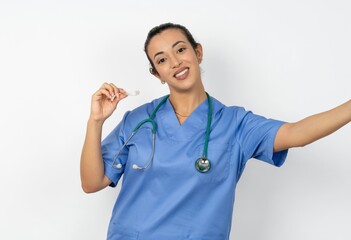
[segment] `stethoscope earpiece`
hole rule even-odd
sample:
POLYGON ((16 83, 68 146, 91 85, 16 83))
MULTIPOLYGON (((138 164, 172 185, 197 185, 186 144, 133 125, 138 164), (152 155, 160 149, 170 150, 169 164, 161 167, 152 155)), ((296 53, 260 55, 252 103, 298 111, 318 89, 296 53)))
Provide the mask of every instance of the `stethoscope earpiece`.
POLYGON ((142 168, 137 165, 137 164, 133 164, 132 167, 134 169, 140 169, 142 168))

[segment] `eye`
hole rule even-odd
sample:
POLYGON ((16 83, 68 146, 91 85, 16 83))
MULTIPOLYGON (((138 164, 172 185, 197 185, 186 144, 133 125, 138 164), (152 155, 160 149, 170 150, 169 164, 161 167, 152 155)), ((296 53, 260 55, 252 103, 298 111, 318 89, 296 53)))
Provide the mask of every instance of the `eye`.
POLYGON ((180 47, 182 48, 179 48, 177 52, 180 53, 184 52, 186 49, 185 47, 180 47))
POLYGON ((159 64, 161 64, 165 62, 166 60, 166 58, 161 58, 156 62, 159 64))

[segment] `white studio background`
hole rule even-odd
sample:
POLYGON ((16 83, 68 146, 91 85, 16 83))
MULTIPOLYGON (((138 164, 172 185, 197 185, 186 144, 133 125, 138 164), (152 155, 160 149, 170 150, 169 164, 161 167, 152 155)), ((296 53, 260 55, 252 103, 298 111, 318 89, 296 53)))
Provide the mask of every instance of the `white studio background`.
MULTIPOLYGON (((207 91, 227 105, 239 105, 265 116, 288 121, 296 121, 309 115, 329 109, 350 99, 351 79, 351 27, 350 2, 346 0, 269 0, 211 1, 207 0, 189 1, 93 1, 89 0, 39 1, 0 0, 0 102, 1 106, 0 129, 0 239, 49 239, 54 240, 105 239, 110 215, 119 189, 110 188, 95 194, 85 195, 80 187, 79 164, 92 93, 104 82, 113 82, 131 91, 138 89, 142 92, 138 97, 131 97, 121 103, 118 111, 105 123, 104 136, 117 124, 125 111, 167 93, 167 89, 148 73, 148 64, 143 52, 143 43, 150 27, 169 21, 184 24, 204 46, 203 79, 207 91)), ((260 240, 351 239, 351 144, 351 126, 348 125, 336 133, 305 148, 290 150, 286 164, 279 169, 257 161, 250 161, 239 183, 233 219, 231 240, 260 240)))

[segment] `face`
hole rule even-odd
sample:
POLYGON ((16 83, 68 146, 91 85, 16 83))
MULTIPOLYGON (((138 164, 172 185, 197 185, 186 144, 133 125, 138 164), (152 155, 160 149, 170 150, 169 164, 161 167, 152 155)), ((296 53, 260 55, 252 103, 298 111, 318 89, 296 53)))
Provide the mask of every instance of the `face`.
POLYGON ((202 86, 200 70, 200 64, 202 57, 202 48, 199 43, 195 51, 192 46, 183 33, 177 29, 168 29, 157 35, 152 38, 148 47, 148 55, 155 67, 156 73, 154 73, 155 76, 169 85, 170 91, 188 91, 202 86))

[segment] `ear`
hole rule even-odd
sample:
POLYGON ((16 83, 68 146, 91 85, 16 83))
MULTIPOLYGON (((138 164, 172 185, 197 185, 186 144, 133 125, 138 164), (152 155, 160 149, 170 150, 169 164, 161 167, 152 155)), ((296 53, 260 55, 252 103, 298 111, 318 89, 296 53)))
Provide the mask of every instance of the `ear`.
POLYGON ((203 56, 203 52, 202 45, 199 43, 198 43, 196 48, 195 50, 196 54, 199 64, 202 62, 203 56))
POLYGON ((149 70, 149 72, 153 75, 158 78, 160 78, 160 77, 157 71, 152 67, 150 67, 149 70))

